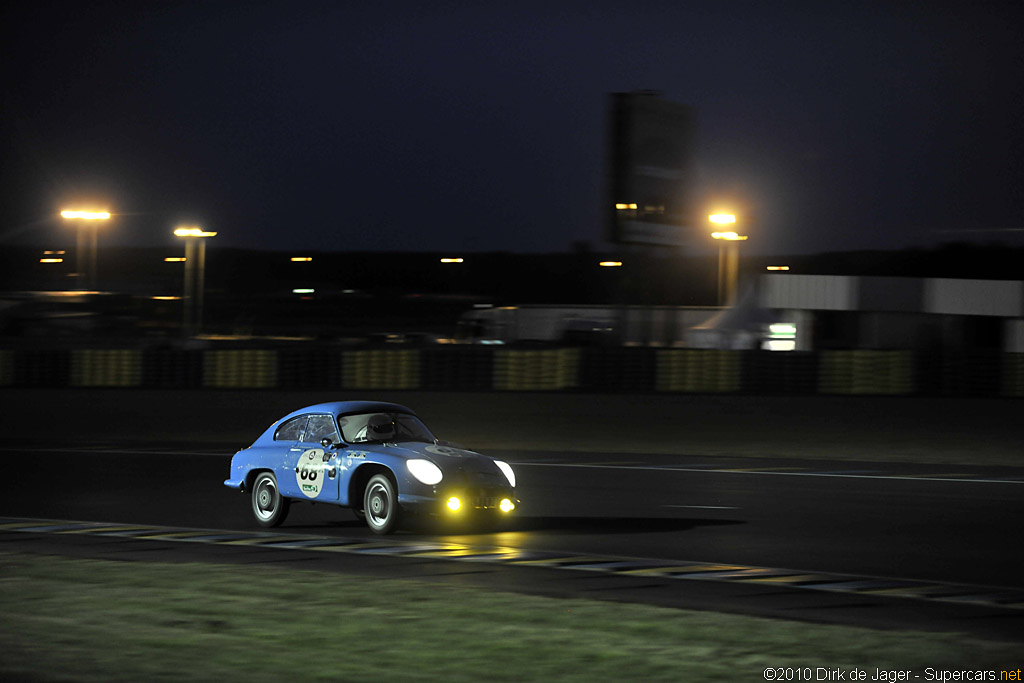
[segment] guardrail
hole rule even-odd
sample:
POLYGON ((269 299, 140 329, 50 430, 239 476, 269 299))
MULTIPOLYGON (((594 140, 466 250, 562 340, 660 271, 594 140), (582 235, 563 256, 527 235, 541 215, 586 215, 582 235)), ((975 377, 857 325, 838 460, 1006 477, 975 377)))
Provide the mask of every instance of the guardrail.
POLYGON ((805 352, 784 352, 638 348, 508 348, 467 346, 383 349, 340 349, 335 346, 305 345, 297 347, 180 349, 170 348, 0 349, 0 387, 96 387, 190 389, 405 390, 467 391, 554 391, 723 394, 890 395, 1024 397, 1024 354, 989 352, 926 354, 903 351, 848 350, 805 352))

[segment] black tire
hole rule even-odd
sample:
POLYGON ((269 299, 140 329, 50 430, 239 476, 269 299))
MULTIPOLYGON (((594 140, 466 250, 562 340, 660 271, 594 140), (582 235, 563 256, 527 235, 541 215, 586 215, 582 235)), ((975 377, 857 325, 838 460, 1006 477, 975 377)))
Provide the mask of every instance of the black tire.
POLYGON ((275 476, 269 472, 260 472, 253 482, 251 500, 252 511, 257 524, 266 527, 275 527, 281 524, 287 516, 290 505, 290 500, 280 495, 275 476))
POLYGON ((397 497, 393 483, 388 477, 382 474, 377 474, 370 478, 364 492, 364 504, 363 509, 367 525, 374 533, 383 535, 391 533, 397 526, 400 513, 397 497))

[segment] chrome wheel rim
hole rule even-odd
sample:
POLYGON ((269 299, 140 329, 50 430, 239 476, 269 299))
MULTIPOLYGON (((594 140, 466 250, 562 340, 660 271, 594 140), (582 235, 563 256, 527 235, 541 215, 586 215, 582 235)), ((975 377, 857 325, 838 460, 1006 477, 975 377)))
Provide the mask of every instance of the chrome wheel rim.
POLYGON ((258 518, 265 521, 272 518, 277 508, 278 502, 278 495, 275 484, 270 477, 264 477, 259 480, 253 492, 253 506, 254 512, 258 518))
POLYGON ((388 522, 391 512, 391 501, 388 489, 381 482, 374 482, 368 490, 366 499, 365 512, 367 521, 373 526, 378 528, 383 526, 388 522))

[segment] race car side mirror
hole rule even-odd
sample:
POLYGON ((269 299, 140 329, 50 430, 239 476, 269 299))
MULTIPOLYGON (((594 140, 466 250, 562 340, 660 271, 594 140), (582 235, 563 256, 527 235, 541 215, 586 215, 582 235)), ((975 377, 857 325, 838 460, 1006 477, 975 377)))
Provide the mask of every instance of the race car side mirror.
POLYGON ((346 447, 346 444, 342 443, 334 443, 330 438, 323 438, 320 443, 323 448, 332 450, 346 447))

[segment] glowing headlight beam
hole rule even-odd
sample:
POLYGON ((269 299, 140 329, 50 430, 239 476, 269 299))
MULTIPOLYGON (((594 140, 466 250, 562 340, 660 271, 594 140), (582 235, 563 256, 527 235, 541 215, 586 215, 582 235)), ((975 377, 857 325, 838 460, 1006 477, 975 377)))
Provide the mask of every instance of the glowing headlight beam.
POLYGON ((423 459, 415 459, 407 461, 406 466, 410 473, 421 483, 428 485, 435 485, 441 482, 443 474, 439 467, 430 461, 423 459))
POLYGON ((447 500, 446 504, 449 510, 454 511, 458 511, 461 507, 461 502, 459 498, 453 496, 447 500))
POLYGON ((510 465, 502 461, 495 460, 494 462, 503 473, 511 486, 514 488, 516 480, 515 475, 510 465))

